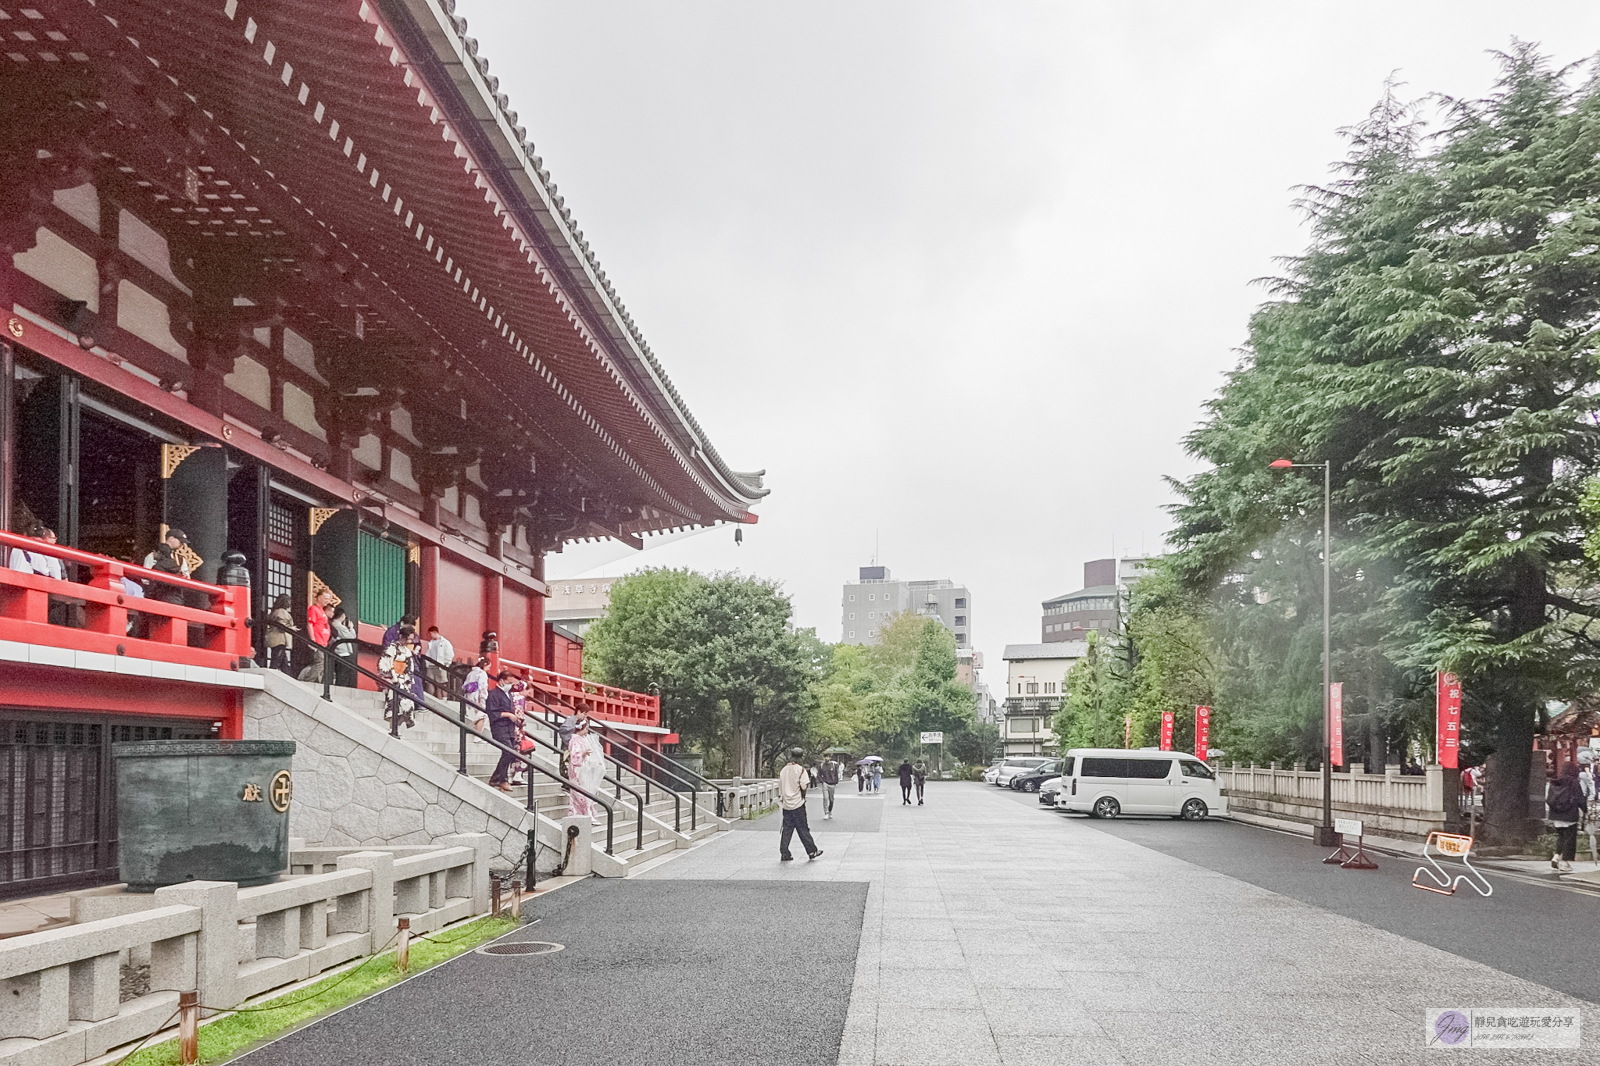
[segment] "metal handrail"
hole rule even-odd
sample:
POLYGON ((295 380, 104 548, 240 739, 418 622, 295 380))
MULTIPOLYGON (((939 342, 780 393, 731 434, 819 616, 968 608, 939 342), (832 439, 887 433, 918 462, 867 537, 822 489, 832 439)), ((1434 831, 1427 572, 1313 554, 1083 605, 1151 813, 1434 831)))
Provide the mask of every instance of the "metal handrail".
MULTIPOLYGON (((643 821, 646 807, 649 801, 647 784, 646 794, 642 797, 637 791, 621 782, 620 773, 614 777, 602 777, 616 786, 616 799, 621 803, 621 793, 625 790, 633 796, 637 807, 636 832, 636 850, 642 850, 643 821)), ((444 670, 447 681, 451 676, 450 667, 417 650, 413 655, 413 661, 425 666, 439 667, 444 670)), ((556 753, 558 766, 560 749, 536 736, 525 732, 525 736, 537 745, 541 744, 556 753)), ((465 724, 467 700, 464 694, 456 690, 459 702, 459 723, 465 724)), ((465 747, 466 735, 464 730, 461 735, 460 772, 465 772, 465 747)), ((392 717, 391 730, 393 735, 398 736, 398 717, 392 717)), ((424 686, 423 699, 429 698, 424 690, 428 680, 425 674, 417 675, 424 686)), ((483 736, 474 730, 470 730, 476 735, 483 736)), ((415 701, 416 695, 409 697, 415 701)), ((603 759, 611 760, 602 754, 603 759)))
MULTIPOLYGON (((618 726, 604 719, 591 718, 591 722, 596 722, 614 738, 632 746, 632 750, 645 759, 649 760, 653 769, 668 776, 689 787, 691 795, 691 828, 697 827, 697 788, 685 775, 695 778, 716 794, 716 817, 725 817, 726 808, 724 790, 714 782, 663 754, 646 747, 634 738, 628 737, 618 726)), ((549 714, 561 715, 560 709, 552 706, 542 698, 535 696, 535 701, 545 708, 549 714)))
MULTIPOLYGON (((669 758, 646 747, 633 738, 623 735, 622 731, 602 721, 602 728, 612 735, 614 744, 619 740, 625 744, 633 746, 631 750, 644 759, 649 758, 652 771, 666 775, 688 787, 691 798, 691 831, 697 829, 698 790, 694 783, 667 766, 661 764, 662 759, 674 766, 692 773, 669 758)), ((711 788, 716 794, 716 817, 725 817, 723 791, 712 783, 711 788)))
MULTIPOLYGON (((419 702, 417 693, 400 688, 377 673, 352 660, 343 660, 360 674, 377 683, 382 690, 419 704, 425 709, 463 729, 462 740, 465 745, 465 733, 469 732, 488 745, 512 756, 526 767, 558 782, 566 788, 586 797, 605 808, 607 812, 606 854, 614 854, 614 802, 594 794, 557 772, 552 772, 529 758, 521 752, 467 727, 462 721, 432 705, 432 698, 423 694, 419 702)), ((307 640, 307 645, 323 658, 323 698, 332 703, 332 663, 328 660, 340 658, 323 646, 307 640)), ((528 781, 527 810, 537 812, 533 778, 531 774, 528 781)), ((266 626, 288 632, 297 632, 267 617, 266 626)), ((459 773, 467 774, 463 760, 459 773)), ((391 715, 397 721, 398 715, 391 715)))
MULTIPOLYGON (((627 770, 645 781, 645 799, 648 804, 651 781, 650 778, 611 756, 602 756, 617 768, 617 783, 621 788, 620 779, 622 770, 627 770)), ((681 833, 681 793, 668 787, 667 791, 673 796, 675 807, 674 830, 681 833)), ((524 698, 529 699, 550 714, 559 713, 541 698, 530 688, 524 698)), ((691 787, 691 831, 697 827, 696 809, 694 805, 694 793, 691 787)), ((532 734, 528 734, 534 741, 558 751, 557 747, 532 734)), ((603 721, 591 718, 590 722, 599 722, 604 725, 603 721)), ((556 723, 546 721, 553 728, 557 728, 556 723)), ((638 793, 629 788, 630 792, 637 798, 638 793)))
MULTIPOLYGON (((724 790, 715 782, 664 754, 645 747, 636 740, 623 738, 635 746, 641 754, 651 759, 655 768, 690 786, 692 793, 695 789, 689 778, 696 779, 716 794, 716 813, 718 817, 725 817, 724 790), (669 765, 660 765, 664 762, 669 765)), ((607 724, 608 729, 614 728, 607 724)))
MULTIPOLYGON (((621 790, 627 790, 639 804, 640 816, 636 834, 637 840, 636 846, 642 849, 642 833, 643 811, 650 801, 649 792, 650 780, 645 778, 645 793, 642 799, 637 791, 621 782, 621 771, 628 768, 618 760, 603 754, 602 758, 617 768, 617 774, 603 779, 617 786, 619 802, 621 790)), ((461 704, 463 721, 465 717, 466 696, 459 691, 459 685, 449 664, 443 664, 421 652, 415 652, 413 658, 426 665, 437 667, 444 670, 448 688, 461 704)), ((530 685, 525 694, 525 699, 531 698, 533 702, 553 713, 553 709, 541 698, 536 695, 536 690, 530 685)), ((676 808, 674 830, 681 833, 681 799, 674 793, 676 808)), ((532 734, 525 734, 537 744, 542 744, 559 756, 560 748, 532 734)), ((462 753, 463 767, 465 758, 465 744, 463 739, 462 753)), ((696 820, 692 808, 691 813, 692 826, 696 820)))

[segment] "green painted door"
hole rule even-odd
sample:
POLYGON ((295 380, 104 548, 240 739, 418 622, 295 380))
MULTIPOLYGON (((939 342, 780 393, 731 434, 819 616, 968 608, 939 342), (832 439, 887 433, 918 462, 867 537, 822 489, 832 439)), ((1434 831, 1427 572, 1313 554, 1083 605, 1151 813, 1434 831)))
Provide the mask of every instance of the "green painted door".
POLYGON ((404 546, 382 537, 361 531, 358 549, 359 618, 361 622, 387 627, 397 621, 405 611, 405 576, 406 550, 404 546))

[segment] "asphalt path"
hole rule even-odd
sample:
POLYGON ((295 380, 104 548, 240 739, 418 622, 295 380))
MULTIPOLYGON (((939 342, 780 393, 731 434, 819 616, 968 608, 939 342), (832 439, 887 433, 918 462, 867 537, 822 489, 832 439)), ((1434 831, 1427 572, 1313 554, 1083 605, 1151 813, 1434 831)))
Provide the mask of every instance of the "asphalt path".
MULTIPOLYGON (((1224 819, 1189 822, 1168 818, 1125 816, 1109 821, 1042 808, 1035 795, 995 790, 1036 811, 1041 819, 1070 819, 1107 834, 1378 928, 1452 953, 1591 1002, 1600 1003, 1600 949, 1591 936, 1600 913, 1600 898, 1585 891, 1553 886, 1484 870, 1494 894, 1483 898, 1465 884, 1452 897, 1421 891, 1409 883, 1420 860, 1373 854, 1378 871, 1346 870, 1320 861, 1332 852, 1302 837, 1224 819)), ((1344 950, 1339 944, 1329 944, 1328 951, 1344 950)))
POLYGON ((791 1066, 833 1066, 838 1058, 861 931, 868 889, 866 883, 713 881, 640 881, 596 878, 570 885, 525 904, 524 919, 539 918, 498 941, 544 941, 564 945, 558 953, 527 956, 493 956, 471 951, 253 1051, 236 1060, 252 1066, 340 1066, 385 1063, 425 1066, 740 1066, 775 1061, 791 1066))

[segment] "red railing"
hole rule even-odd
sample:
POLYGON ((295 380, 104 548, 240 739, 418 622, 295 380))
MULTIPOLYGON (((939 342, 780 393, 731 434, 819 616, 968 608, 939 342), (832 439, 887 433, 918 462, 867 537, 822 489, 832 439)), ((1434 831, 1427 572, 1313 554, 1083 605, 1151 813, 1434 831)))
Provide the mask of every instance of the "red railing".
POLYGON ((513 671, 539 690, 547 700, 577 709, 585 708, 595 717, 605 721, 660 727, 661 721, 659 697, 604 685, 511 660, 501 656, 498 660, 500 667, 513 671))
POLYGON ((212 585, 150 570, 115 559, 0 531, 0 639, 32 644, 223 669, 237 668, 239 658, 251 655, 248 587, 212 585), (202 609, 128 594, 121 578, 142 582, 149 581, 205 595, 209 606, 202 609), (86 580, 68 581, 10 568, 13 549, 60 560, 67 574, 76 569, 86 580), (137 616, 139 636, 129 635, 130 615, 137 616), (51 601, 66 606, 52 622, 51 601), (190 644, 191 625, 200 629, 196 644, 190 644))

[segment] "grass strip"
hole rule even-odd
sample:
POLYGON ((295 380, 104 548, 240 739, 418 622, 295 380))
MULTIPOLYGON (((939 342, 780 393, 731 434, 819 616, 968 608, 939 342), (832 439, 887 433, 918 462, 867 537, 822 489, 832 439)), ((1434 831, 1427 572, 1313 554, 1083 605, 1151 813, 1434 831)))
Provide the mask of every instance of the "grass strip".
MULTIPOLYGON (((203 1064, 223 1062, 234 1054, 310 1019, 339 1008, 416 974, 516 928, 519 923, 508 917, 484 917, 465 925, 429 934, 438 940, 413 940, 410 949, 410 972, 400 974, 393 949, 365 963, 359 973, 339 972, 312 985, 251 1007, 248 1013, 235 1013, 201 1026, 199 1033, 199 1061, 203 1064), (333 989, 325 995, 317 995, 323 989, 333 989)), ((176 1038, 140 1050, 120 1066, 177 1066, 180 1060, 176 1038)))

